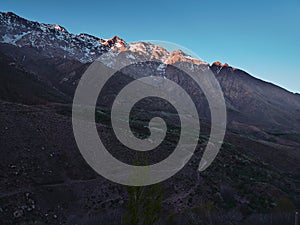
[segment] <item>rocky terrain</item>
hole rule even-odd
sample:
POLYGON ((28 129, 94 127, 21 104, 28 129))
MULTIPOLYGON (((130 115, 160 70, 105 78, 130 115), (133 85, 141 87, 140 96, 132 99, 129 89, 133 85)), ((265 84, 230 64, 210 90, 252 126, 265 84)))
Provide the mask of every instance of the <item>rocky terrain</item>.
MULTIPOLYGON (((0 220, 5 224, 120 224, 127 207, 128 197, 127 188, 111 182, 96 174, 83 159, 76 145, 72 130, 71 115, 72 99, 80 77, 92 62, 104 53, 111 52, 111 63, 118 55, 133 63, 137 59, 153 60, 156 62, 146 64, 143 70, 149 72, 142 75, 163 76, 176 82, 191 94, 201 118, 201 133, 195 155, 179 173, 161 184, 163 189, 161 224, 292 224, 294 212, 299 207, 300 173, 300 95, 255 78, 244 71, 219 62, 211 64, 191 57, 179 50, 170 52, 160 46, 145 42, 127 43, 117 36, 106 40, 86 34, 72 34, 59 25, 45 24, 29 21, 11 13, 0 13, 0 135, 1 172, 0 189, 0 220), (211 69, 218 80, 224 93, 228 116, 228 128, 223 146, 212 166, 201 174, 196 170, 209 136, 210 124, 210 113, 206 99, 202 91, 187 79, 183 72, 173 67, 179 63, 193 71, 203 67, 211 69)), ((139 76, 139 68, 134 65, 118 73, 105 88, 99 100, 96 116, 99 135, 109 148, 114 156, 123 161, 133 163, 135 155, 118 143, 113 134, 109 117, 111 102, 122 87, 139 76)), ((155 101, 156 107, 164 105, 171 128, 163 144, 148 156, 150 161, 157 161, 167 156, 177 143, 179 134, 177 125, 178 119, 171 107, 159 101, 155 101)), ((132 128, 138 135, 145 136, 148 131, 143 127, 151 117, 162 115, 154 110, 154 101, 150 100, 141 104, 133 114, 132 128), (149 113, 138 108, 149 107, 149 113)))

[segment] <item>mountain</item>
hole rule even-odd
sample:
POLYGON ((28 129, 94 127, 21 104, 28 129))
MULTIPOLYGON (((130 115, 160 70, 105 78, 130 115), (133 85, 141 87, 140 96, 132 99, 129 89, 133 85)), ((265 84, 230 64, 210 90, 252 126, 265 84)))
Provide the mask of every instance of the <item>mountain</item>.
MULTIPOLYGON (((95 220, 108 221, 114 212, 118 215, 123 212, 127 199, 126 188, 108 181, 94 173, 84 161, 77 148, 73 137, 71 119, 71 107, 73 96, 79 80, 90 64, 104 53, 110 53, 111 57, 107 60, 113 64, 115 57, 120 57, 133 63, 138 59, 155 61, 147 64, 143 76, 149 75, 162 76, 175 81, 191 94, 201 117, 201 135, 196 153, 189 164, 179 173, 164 183, 167 193, 164 200, 164 213, 178 212, 180 217, 192 216, 189 210, 198 207, 199 202, 204 202, 223 212, 216 216, 225 216, 245 224, 250 224, 252 216, 261 213, 270 213, 284 199, 293 205, 299 204, 300 144, 300 96, 270 83, 257 79, 241 69, 217 62, 211 64, 191 57, 180 50, 168 52, 165 48, 146 42, 129 43, 116 36, 110 39, 104 39, 85 34, 71 34, 62 26, 55 24, 46 24, 30 21, 9 12, 0 14, 0 112, 1 136, 6 138, 0 140, 1 160, 0 219, 6 224, 39 221, 47 224, 68 223, 93 224, 95 220), (207 101, 202 91, 188 80, 183 72, 174 68, 178 64, 182 64, 191 71, 195 71, 199 68, 210 68, 219 82, 223 91, 228 114, 228 128, 223 146, 216 160, 208 170, 201 174, 196 171, 203 148, 206 146, 210 128, 210 114, 207 101)), ((108 119, 110 102, 123 86, 142 75, 134 65, 121 71, 118 77, 114 78, 104 91, 104 95, 98 105, 99 129, 110 147, 114 156, 126 161, 130 152, 121 152, 122 146, 110 135, 112 131, 108 119)), ((168 142, 160 149, 160 159, 169 153, 169 149, 176 141, 178 137, 170 135, 168 142)), ((139 119, 132 129, 145 135, 144 121, 139 119)), ((153 106, 154 100, 149 100, 143 107, 153 106)), ((178 120, 170 114, 171 124, 178 120)), ((142 116, 158 115, 153 111, 142 116)), ((156 105, 161 106, 165 104, 155 100, 156 105)), ((157 154, 152 160, 156 161, 157 154)))
POLYGON ((51 58, 56 57, 60 57, 67 59, 77 60, 83 63, 93 62, 96 59, 104 52, 111 50, 114 52, 128 51, 134 53, 136 53, 141 57, 149 59, 159 59, 166 63, 173 63, 177 61, 184 61, 191 62, 195 64, 205 63, 185 55, 181 50, 169 52, 162 47, 153 45, 154 44, 141 42, 128 44, 123 40, 116 36, 110 39, 106 40, 86 34, 71 34, 64 28, 56 24, 46 24, 29 21, 22 18, 10 12, 0 14, 1 28, 1 43, 5 43, 24 48, 31 47, 41 51, 43 56, 51 58))

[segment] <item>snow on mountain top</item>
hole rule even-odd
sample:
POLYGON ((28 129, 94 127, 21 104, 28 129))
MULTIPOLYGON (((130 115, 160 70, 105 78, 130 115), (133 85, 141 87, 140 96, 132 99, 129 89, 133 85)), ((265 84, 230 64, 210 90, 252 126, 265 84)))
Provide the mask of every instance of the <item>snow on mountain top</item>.
POLYGON ((87 34, 71 34, 63 27, 57 24, 47 24, 29 21, 20 17, 13 13, 10 12, 6 13, 0 13, 0 18, 1 22, 0 27, 0 43, 6 43, 21 47, 27 46, 39 48, 44 50, 44 54, 50 57, 59 57, 75 59, 85 63, 92 62, 105 52, 111 51, 117 54, 125 51, 128 54, 127 59, 135 59, 137 55, 145 59, 151 60, 155 59, 167 64, 173 64, 177 62, 186 62, 199 65, 200 64, 204 64, 208 65, 207 63, 187 55, 180 50, 168 52, 165 48, 153 44, 148 42, 134 42, 129 44, 119 37, 115 36, 109 39, 103 39, 87 34))
POLYGON ((219 71, 223 68, 232 68, 230 69, 235 70, 237 69, 231 66, 227 63, 224 63, 224 64, 218 61, 217 61, 213 63, 212 62, 212 66, 216 66, 219 67, 219 71))
POLYGON ((67 30, 63 27, 57 24, 55 24, 51 25, 55 28, 54 29, 64 32, 67 32, 67 30))

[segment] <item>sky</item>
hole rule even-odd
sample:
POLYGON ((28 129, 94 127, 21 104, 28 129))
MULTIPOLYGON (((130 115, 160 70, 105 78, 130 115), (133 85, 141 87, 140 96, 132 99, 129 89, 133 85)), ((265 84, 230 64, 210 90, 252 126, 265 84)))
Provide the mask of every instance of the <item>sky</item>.
POLYGON ((143 1, 126 0, 120 1, 103 1, 99 0, 71 1, 54 0, 48 1, 38 0, 0 0, 0 11, 4 12, 11 11, 27 19, 45 23, 60 24, 72 33, 86 33, 103 38, 109 38, 116 35, 128 42, 144 40, 159 40, 173 42, 185 47, 194 52, 203 60, 210 63, 219 61, 244 70, 256 77, 273 83, 294 92, 300 92, 300 0, 287 0, 283 1, 273 0, 253 0, 249 1, 235 0, 219 1, 221 0, 207 1, 198 0, 170 1, 159 0, 143 1))

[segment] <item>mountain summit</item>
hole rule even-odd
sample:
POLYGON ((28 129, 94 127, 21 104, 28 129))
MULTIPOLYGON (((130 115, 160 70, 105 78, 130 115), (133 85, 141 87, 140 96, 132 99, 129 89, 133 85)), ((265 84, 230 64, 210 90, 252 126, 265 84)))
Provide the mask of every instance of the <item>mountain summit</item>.
POLYGON ((43 50, 43 54, 49 57, 61 57, 78 60, 83 63, 92 62, 104 52, 111 51, 115 53, 123 52, 132 53, 129 57, 134 58, 136 54, 146 59, 156 59, 168 64, 173 64, 177 62, 187 62, 195 64, 208 64, 185 54, 180 50, 169 52, 161 46, 157 46, 150 43, 143 42, 127 43, 122 39, 117 36, 115 36, 109 39, 105 39, 86 34, 71 34, 63 27, 57 24, 47 24, 30 21, 20 17, 13 13, 10 12, 6 13, 0 13, 0 19, 1 23, 0 28, 0 43, 6 43, 21 47, 31 46, 43 50))

